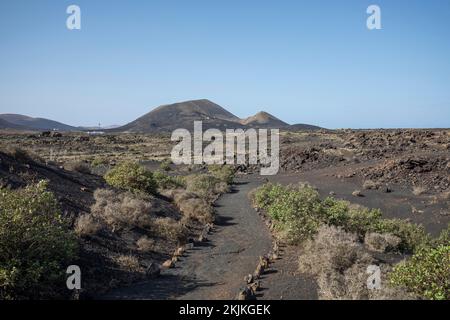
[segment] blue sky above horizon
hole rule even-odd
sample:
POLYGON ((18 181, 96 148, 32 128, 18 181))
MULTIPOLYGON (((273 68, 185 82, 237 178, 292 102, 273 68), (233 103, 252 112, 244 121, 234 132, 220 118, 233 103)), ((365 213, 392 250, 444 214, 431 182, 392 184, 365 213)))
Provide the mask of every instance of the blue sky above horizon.
POLYGON ((148 112, 158 105, 193 99, 210 99, 240 117, 246 117, 263 109, 289 123, 308 123, 332 128, 450 127, 450 1, 438 0, 425 1, 417 0, 274 1, 254 0, 184 0, 120 1, 55 0, 29 1, 0 1, 0 113, 17 113, 54 119, 71 125, 124 124, 148 112), (70 32, 66 27, 66 9, 71 3, 81 6, 82 30, 70 32), (372 4, 380 5, 382 14, 382 30, 369 31, 366 27, 366 8, 372 4))

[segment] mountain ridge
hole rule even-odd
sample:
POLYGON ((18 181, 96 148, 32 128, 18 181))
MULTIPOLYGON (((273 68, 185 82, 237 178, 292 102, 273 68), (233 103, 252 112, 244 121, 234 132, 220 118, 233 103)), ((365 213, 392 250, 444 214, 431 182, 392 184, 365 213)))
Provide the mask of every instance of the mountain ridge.
MULTIPOLYGON (((265 111, 261 111, 252 116, 242 119, 236 116, 219 105, 207 99, 201 99, 199 100, 191 100, 169 104, 162 105, 155 108, 137 119, 122 126, 107 131, 118 132, 148 133, 165 131, 169 132, 178 128, 182 128, 192 130, 194 121, 202 121, 203 129, 214 128, 223 130, 227 129, 250 128, 276 128, 289 130, 292 129, 290 125, 265 111)), ((320 129, 319 127, 310 125, 296 125, 300 130, 302 126, 309 129, 320 129)))
POLYGON ((313 125, 301 124, 291 125, 270 114, 265 111, 261 111, 252 116, 241 119, 221 106, 207 99, 200 99, 198 100, 191 100, 158 106, 145 114, 130 122, 121 126, 114 126, 113 128, 80 126, 78 127, 72 126, 56 121, 44 118, 35 118, 23 115, 10 113, 0 114, 0 129, 13 129, 22 130, 45 131, 55 130, 62 131, 80 131, 99 130, 111 133, 148 133, 171 132, 179 128, 186 129, 192 131, 193 127, 194 121, 202 121, 202 129, 216 128, 220 130, 233 129, 261 128, 270 129, 299 130, 316 130, 321 128, 313 125))
POLYGON ((44 118, 26 116, 26 115, 6 113, 7 114, 0 114, 0 119, 12 124, 36 130, 48 130, 69 131, 79 131, 79 128, 75 127, 56 121, 44 118))

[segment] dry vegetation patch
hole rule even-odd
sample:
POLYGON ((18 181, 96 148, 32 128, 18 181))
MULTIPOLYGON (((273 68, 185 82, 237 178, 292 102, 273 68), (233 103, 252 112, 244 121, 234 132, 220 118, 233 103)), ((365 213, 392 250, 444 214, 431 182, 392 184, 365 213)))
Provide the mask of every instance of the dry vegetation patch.
POLYGON ((425 298, 442 299, 449 295, 449 283, 441 279, 450 279, 448 268, 439 266, 446 265, 445 259, 450 243, 447 230, 438 240, 432 240, 422 226, 398 219, 383 219, 380 210, 370 209, 344 201, 329 197, 324 200, 320 199, 318 193, 308 185, 286 186, 268 183, 250 194, 255 207, 264 210, 274 222, 277 231, 276 235, 292 244, 300 245, 302 255, 300 259, 300 271, 315 275, 320 289, 320 297, 324 299, 389 299, 410 298, 417 296, 425 298), (392 268, 392 264, 375 258, 375 253, 386 254, 390 252, 413 255, 411 262, 406 262, 404 267, 392 268), (367 266, 377 264, 382 270, 382 289, 369 290, 367 284, 367 266), (414 270, 421 271, 414 274, 414 270), (422 281, 427 284, 421 286, 422 281), (387 281, 388 278, 396 280, 387 281))
POLYGON ((374 259, 359 240, 357 235, 346 232, 342 229, 330 226, 321 226, 313 240, 308 240, 301 248, 302 253, 299 258, 299 271, 311 274, 316 277, 319 288, 319 298, 328 300, 345 299, 358 300, 365 299, 410 299, 413 297, 402 290, 390 287, 386 278, 387 271, 390 270, 390 266, 381 264, 374 259), (369 289, 367 285, 368 276, 367 267, 376 263, 382 271, 381 278, 381 285, 379 289, 369 289))

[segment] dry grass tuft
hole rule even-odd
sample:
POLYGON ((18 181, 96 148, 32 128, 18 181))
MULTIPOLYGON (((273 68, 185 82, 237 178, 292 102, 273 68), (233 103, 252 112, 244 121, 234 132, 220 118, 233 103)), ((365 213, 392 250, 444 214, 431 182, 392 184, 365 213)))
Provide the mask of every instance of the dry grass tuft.
POLYGON ((387 234, 373 233, 366 233, 364 241, 368 249, 373 251, 380 252, 385 252, 391 250, 396 250, 400 243, 401 243, 401 239, 398 237, 388 233, 387 234))
POLYGON ((143 236, 137 240, 136 244, 138 248, 139 251, 143 252, 147 252, 154 251, 155 247, 155 242, 154 240, 147 237, 147 236, 143 236))
POLYGON ((5 153, 9 154, 12 157, 16 160, 20 162, 25 163, 31 161, 40 163, 44 163, 44 160, 38 155, 30 150, 26 150, 15 146, 7 146, 5 149, 5 153))
POLYGON ((116 260, 117 264, 122 268, 130 272, 141 272, 142 270, 139 261, 136 256, 128 255, 119 255, 116 260))
POLYGON ((98 222, 92 215, 88 214, 84 214, 77 218, 76 222, 75 223, 75 232, 78 236, 82 237, 95 235, 102 227, 101 223, 98 222))
MULTIPOLYGON (((317 234, 313 240, 309 240, 305 243, 299 259, 299 271, 310 274, 316 277, 319 288, 319 299, 331 300, 348 299, 353 300, 391 298, 389 299, 411 298, 401 291, 397 289, 392 289, 383 281, 384 277, 382 274, 381 289, 373 290, 368 289, 367 284, 368 275, 366 268, 374 263, 374 259, 365 251, 364 247, 358 240, 357 235, 346 232, 339 228, 328 226, 321 226, 317 234)), ((379 265, 383 273, 387 272, 388 267, 384 265, 379 265)))
POLYGON ((187 240, 187 229, 181 223, 170 218, 158 218, 153 221, 152 230, 154 234, 160 237, 168 239, 174 239, 178 240, 181 244, 187 240))
POLYGON ((415 196, 419 196, 427 192, 427 189, 425 187, 421 186, 414 186, 412 192, 415 196))
POLYGON ((175 190, 172 190, 166 194, 169 197, 174 201, 175 205, 179 208, 182 213, 184 217, 204 223, 210 223, 214 221, 214 211, 212 207, 208 201, 202 198, 199 198, 195 193, 189 192, 179 189, 175 190))
POLYGON ((368 180, 364 181, 363 185, 363 189, 367 190, 372 189, 378 189, 380 186, 380 184, 371 180, 368 180))
POLYGON ((147 229, 152 226, 152 208, 153 210, 152 199, 150 196, 137 195, 127 192, 118 193, 112 190, 106 189, 99 189, 94 192, 94 197, 96 201, 91 210, 92 216, 105 222, 112 230, 114 232, 118 230, 126 229, 136 227, 147 229))
POLYGON ((77 161, 75 162, 70 162, 66 164, 64 166, 66 170, 82 173, 87 174, 91 174, 91 166, 87 163, 83 161, 77 161))

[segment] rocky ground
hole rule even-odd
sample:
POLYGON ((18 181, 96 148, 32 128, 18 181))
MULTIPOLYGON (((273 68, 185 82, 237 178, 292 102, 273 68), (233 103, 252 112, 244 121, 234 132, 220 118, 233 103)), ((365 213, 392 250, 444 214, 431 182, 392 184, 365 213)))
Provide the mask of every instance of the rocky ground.
MULTIPOLYGON (((372 208, 380 208, 385 217, 406 219, 424 225, 428 232, 436 236, 450 221, 450 130, 341 130, 339 131, 283 132, 281 136, 280 169, 279 175, 265 178, 260 176, 256 166, 238 166, 239 179, 234 192, 223 196, 216 203, 217 218, 214 228, 203 241, 195 241, 176 263, 174 268, 163 271, 161 277, 150 280, 140 277, 130 277, 127 282, 140 284, 123 287, 114 282, 110 284, 119 288, 96 296, 103 298, 153 299, 233 299, 245 285, 244 277, 255 270, 260 256, 266 255, 273 245, 270 231, 250 205, 246 194, 252 189, 268 181, 279 182, 284 184, 306 182, 315 186, 323 197, 330 195, 372 208)), ((93 201, 93 191, 106 183, 97 175, 70 170, 68 163, 80 161, 89 164, 96 160, 107 167, 126 159, 142 160, 150 169, 159 167, 159 160, 169 157, 171 146, 170 137, 146 135, 108 135, 96 137, 77 134, 65 134, 61 137, 41 137, 37 134, 0 134, 0 148, 5 150, 13 146, 19 146, 39 158, 41 162, 18 160, 0 152, 0 185, 15 188, 43 178, 51 180, 50 188, 55 192, 68 216, 75 216, 89 211, 93 201)), ((299 253, 292 247, 281 247, 279 257, 261 277, 257 299, 317 299, 317 289, 313 280, 299 273, 294 265, 299 253)), ((135 236, 129 234, 118 238, 112 235, 93 241, 84 256, 87 261, 98 259, 100 247, 118 249, 127 253, 135 236)), ((105 258, 90 276, 111 279, 120 278, 120 269, 105 258), (110 266, 105 273, 103 265, 110 266)), ((169 243, 159 253, 141 257, 144 261, 161 263, 170 257, 177 244, 169 243)), ((181 175, 192 172, 193 168, 180 168, 181 175)))
MULTIPOLYGON (((124 228, 118 232, 113 232, 107 228, 103 228, 95 234, 80 237, 80 247, 79 260, 73 263, 82 266, 84 283, 81 298, 88 298, 115 287, 129 284, 147 278, 153 271, 152 266, 161 264, 172 256, 178 245, 178 238, 153 238, 153 250, 144 252, 136 246, 136 242, 146 232, 138 227, 124 228)), ((54 193, 61 207, 62 213, 74 229, 78 218, 91 212, 91 208, 95 204, 94 193, 97 189, 110 188, 102 177, 85 171, 67 170, 63 167, 42 161, 19 149, 13 149, 9 148, 5 154, 0 148, 0 187, 13 189, 20 188, 44 180, 48 180, 48 189, 54 193)), ((162 196, 153 196, 146 199, 151 207, 154 218, 169 218, 173 221, 180 221, 182 217, 180 210, 168 199, 162 196)), ((190 223, 187 227, 186 237, 196 237, 201 230, 201 225, 197 223, 190 223)))

